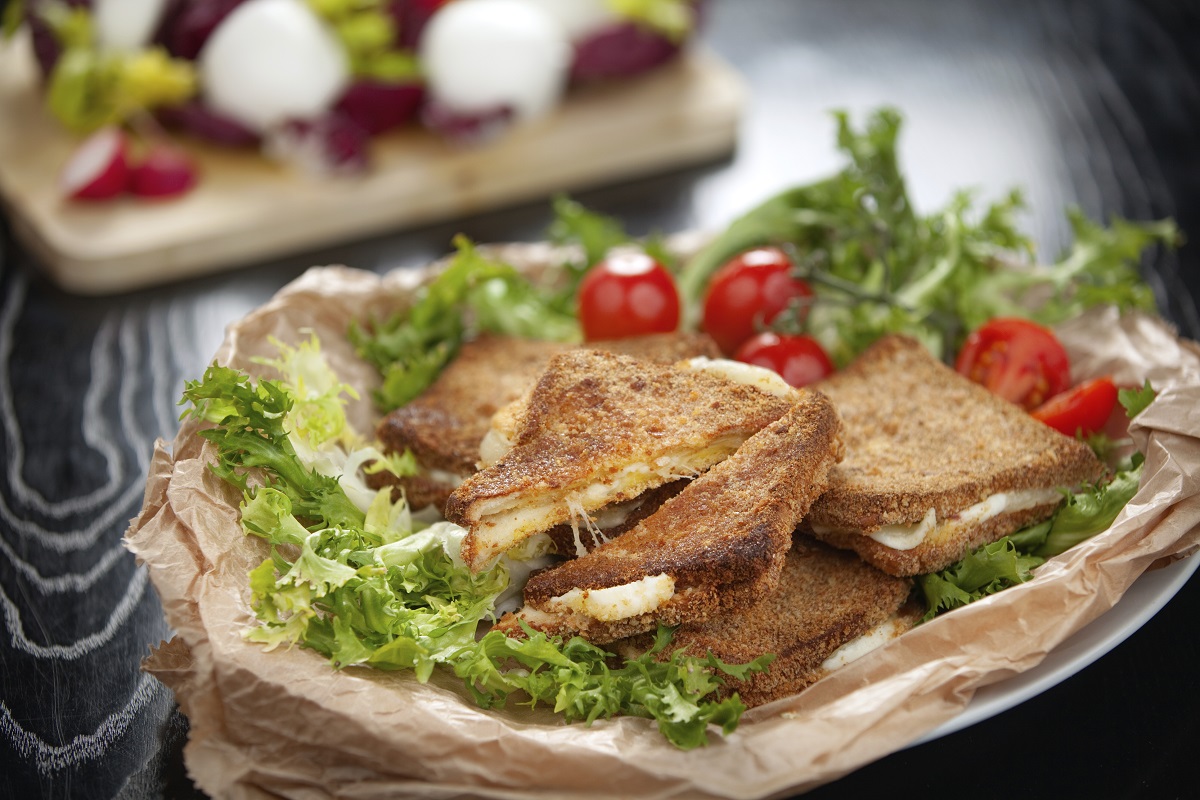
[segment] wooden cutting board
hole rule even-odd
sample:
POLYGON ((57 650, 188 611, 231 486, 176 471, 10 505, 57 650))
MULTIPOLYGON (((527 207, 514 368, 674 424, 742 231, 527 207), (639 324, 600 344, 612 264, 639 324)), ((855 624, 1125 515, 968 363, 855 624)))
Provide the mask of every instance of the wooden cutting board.
POLYGON ((27 36, 0 46, 0 192, 17 236, 38 257, 48 274, 65 289, 84 294, 112 293, 229 268, 319 246, 660 171, 719 157, 733 150, 745 90, 738 74, 711 53, 695 49, 668 67, 633 80, 573 90, 560 108, 547 118, 513 130, 494 143, 473 150, 454 146, 418 129, 399 131, 374 140, 370 173, 352 178, 321 178, 269 160, 254 152, 225 150, 188 141, 203 170, 200 186, 182 199, 155 202, 128 198, 97 204, 70 203, 59 196, 56 176, 80 139, 69 134, 45 111, 27 36))

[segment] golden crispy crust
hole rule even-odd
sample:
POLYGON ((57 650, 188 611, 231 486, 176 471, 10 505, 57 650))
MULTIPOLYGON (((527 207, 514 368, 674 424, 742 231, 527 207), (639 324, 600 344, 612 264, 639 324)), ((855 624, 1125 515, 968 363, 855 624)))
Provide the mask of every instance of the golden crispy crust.
MULTIPOLYGON (((849 553, 837 551, 799 534, 788 554, 778 586, 735 614, 722 614, 702 623, 685 623, 679 627, 663 658, 679 648, 702 658, 708 651, 729 663, 746 663, 769 652, 777 656, 766 672, 753 674, 743 681, 728 678, 721 697, 737 692, 748 706, 759 705, 797 693, 826 674, 821 664, 841 646, 875 628, 901 609, 910 595, 912 581, 887 575, 849 553)), ((616 651, 627 656, 645 652, 653 643, 653 635, 646 634, 615 644, 616 651)), ((900 630, 911 627, 919 616, 919 604, 913 603, 912 612, 901 615, 900 630)))
MULTIPOLYGON (((463 544, 463 557, 470 565, 486 561, 486 521, 480 522, 488 501, 500 499, 521 505, 526 497, 531 502, 557 506, 548 527, 570 520, 569 498, 582 497, 587 486, 615 479, 630 464, 656 465, 671 454, 705 452, 715 441, 730 440, 738 444, 784 414, 795 400, 795 394, 776 396, 708 372, 674 368, 598 351, 574 350, 556 355, 533 389, 512 449, 495 463, 466 479, 450 496, 445 507, 445 518, 469 529, 463 544)), ((678 476, 646 473, 627 493, 609 497, 607 502, 620 502, 678 476)))
POLYGON ((397 453, 410 448, 424 467, 464 475, 474 472, 481 440, 487 432, 491 417, 501 406, 520 396, 537 377, 553 355, 568 348, 566 344, 486 335, 464 344, 456 357, 423 394, 407 405, 388 414, 377 427, 377 436, 388 451, 397 453))
POLYGON ((829 491, 814 504, 808 520, 811 527, 870 532, 888 524, 919 522, 931 507, 941 520, 998 492, 1075 485, 1100 478, 1104 468, 1087 445, 1052 430, 1015 405, 996 396, 936 360, 920 342, 904 336, 886 336, 851 364, 818 385, 838 407, 846 426, 846 458, 833 472, 829 491))
POLYGON ((695 357, 721 358, 722 354, 714 340, 705 333, 693 332, 674 332, 676 333, 653 334, 613 340, 603 340, 584 344, 583 348, 599 350, 662 364, 668 364, 695 357))
POLYGON ((573 614, 564 622, 592 641, 603 642, 653 628, 657 623, 672 624, 687 620, 703 620, 718 612, 745 606, 774 585, 783 566, 796 525, 827 485, 830 468, 842 457, 841 423, 834 408, 821 393, 803 389, 796 404, 785 415, 746 441, 734 455, 710 469, 631 530, 582 557, 533 575, 525 586, 525 604, 541 612, 555 612, 552 600, 574 589, 599 589, 632 583, 645 577, 666 574, 674 579, 676 596, 652 613, 610 624, 573 614))
MULTIPOLYGON (((553 355, 571 348, 566 344, 485 334, 464 344, 455 358, 424 393, 409 404, 388 414, 378 425, 376 435, 388 452, 412 451, 425 469, 442 471, 462 477, 475 473, 480 443, 489 429, 493 413, 520 397, 535 382, 553 355)), ((588 347, 627 354, 663 364, 700 355, 716 357, 720 352, 710 336, 694 333, 672 333, 593 343, 588 347)), ((388 485, 403 487, 411 506, 418 509, 430 504, 441 508, 455 486, 427 475, 398 479, 386 472, 370 476, 367 482, 375 489, 388 485)))

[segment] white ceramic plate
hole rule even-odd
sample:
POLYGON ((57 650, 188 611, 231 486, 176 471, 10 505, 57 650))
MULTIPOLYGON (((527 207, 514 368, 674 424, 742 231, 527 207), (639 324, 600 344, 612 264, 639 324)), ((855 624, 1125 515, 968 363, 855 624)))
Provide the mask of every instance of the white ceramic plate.
POLYGON ((1037 667, 1006 680, 980 689, 965 710, 957 717, 931 731, 911 746, 917 746, 984 721, 1025 701, 1068 679, 1110 651, 1134 633, 1171 600, 1200 566, 1200 558, 1189 557, 1166 567, 1142 575, 1128 590, 1114 607, 1053 650, 1037 667))

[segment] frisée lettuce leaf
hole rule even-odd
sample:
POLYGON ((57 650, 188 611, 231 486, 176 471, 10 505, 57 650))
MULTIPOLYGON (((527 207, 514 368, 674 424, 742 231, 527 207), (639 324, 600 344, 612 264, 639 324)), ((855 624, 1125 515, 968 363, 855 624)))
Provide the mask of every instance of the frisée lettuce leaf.
MULTIPOLYGON (((315 336, 295 347, 279 344, 281 357, 258 362, 279 369, 282 379, 252 379, 246 372, 213 364, 200 380, 186 383, 183 401, 192 405, 185 414, 209 424, 198 433, 216 447, 215 473, 242 491, 241 522, 244 532, 267 543, 267 557, 247 575, 257 622, 244 636, 269 648, 300 646, 322 653, 336 670, 357 667, 410 671, 423 682, 441 665, 464 680, 467 692, 483 707, 501 707, 514 695, 529 705, 550 704, 568 720, 588 722, 620 714, 652 718, 666 737, 682 749, 704 745, 710 724, 733 732, 745 707, 735 694, 718 701, 710 699, 728 676, 741 677, 768 667, 769 655, 741 666, 667 650, 673 630, 660 627, 652 649, 623 663, 613 654, 577 638, 548 637, 528 629, 520 639, 492 629, 477 639, 481 624, 491 620, 516 568, 504 557, 494 569, 473 575, 459 556, 465 529, 444 520, 427 526, 414 520, 402 498, 394 499, 390 489, 352 497, 353 476, 325 474, 339 467, 356 470, 364 458, 384 458, 371 444, 361 442, 345 422, 344 399, 351 392, 324 363, 315 336)), ((386 468, 401 469, 404 461, 393 459, 386 468)))

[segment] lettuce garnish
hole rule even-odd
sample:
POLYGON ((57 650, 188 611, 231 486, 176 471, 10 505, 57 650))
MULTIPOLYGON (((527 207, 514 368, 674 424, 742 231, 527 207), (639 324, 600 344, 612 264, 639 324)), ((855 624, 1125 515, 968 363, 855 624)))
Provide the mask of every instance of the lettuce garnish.
POLYGON ((1075 238, 1072 248, 1055 264, 1035 265, 1031 241, 1017 229, 1016 214, 1023 209, 1023 198, 1015 191, 977 212, 971 192, 958 192, 944 208, 922 216, 913 207, 898 160, 897 145, 902 119, 897 111, 885 108, 873 113, 862 130, 854 130, 846 113, 836 113, 838 146, 850 160, 843 170, 824 180, 788 189, 745 213, 686 265, 679 282, 686 302, 696 309, 712 274, 733 255, 752 247, 776 244, 792 251, 799 276, 813 284, 816 300, 779 320, 776 327, 789 332, 805 331, 819 338, 836 363, 843 365, 884 334, 900 332, 915 336, 942 358, 954 352, 967 332, 995 316, 1019 316, 1054 325, 1096 304, 1153 310, 1154 297, 1137 272, 1142 253, 1152 244, 1175 245, 1181 236, 1172 221, 1136 223, 1114 218, 1110 227, 1098 226, 1076 211, 1068 211, 1075 238))
POLYGON ((575 315, 558 308, 545 293, 509 265, 481 255, 464 236, 455 238, 457 252, 446 268, 420 291, 414 306, 386 320, 351 324, 348 336, 362 358, 379 368, 384 380, 374 399, 381 410, 390 410, 408 403, 424 390, 457 353, 466 337, 484 331, 524 337, 576 342, 581 334, 575 315))
POLYGON ((673 630, 660 627, 651 650, 626 661, 579 638, 564 640, 527 630, 527 638, 509 638, 495 629, 476 639, 480 625, 494 617, 497 599, 509 589, 510 576, 526 566, 506 559, 491 571, 473 575, 459 557, 464 528, 444 521, 423 527, 412 518, 403 499, 395 501, 387 488, 356 501, 346 489, 358 480, 327 472, 337 465, 356 469, 365 451, 373 460, 379 451, 360 442, 346 423, 343 404, 350 391, 325 365, 315 336, 295 348, 280 344, 281 358, 259 362, 277 368, 284 378, 253 380, 244 372, 213 364, 200 380, 188 382, 183 393, 192 417, 212 424, 199 432, 218 449, 213 471, 242 491, 241 521, 244 531, 269 543, 269 556, 249 574, 251 604, 259 623, 244 635, 268 648, 301 646, 325 655, 336 670, 357 666, 410 671, 423 682, 441 665, 463 679, 470 695, 483 707, 502 707, 514 694, 530 705, 550 703, 568 720, 588 722, 620 714, 653 718, 669 741, 684 749, 706 744, 709 724, 733 732, 745 707, 735 694, 720 701, 709 699, 728 675, 739 678, 768 667, 770 656, 740 665, 667 651, 673 630))
MULTIPOLYGON (((1064 501, 1050 519, 1023 529, 974 551, 957 563, 939 572, 917 577, 918 584, 925 598, 928 610, 922 620, 930 620, 938 614, 1032 579, 1034 569, 1050 558, 1109 528, 1138 490, 1145 460, 1141 453, 1135 452, 1118 467, 1111 478, 1072 492, 1064 492, 1064 501)), ((1148 381, 1141 389, 1120 390, 1117 397, 1131 420, 1153 401, 1155 394, 1148 381)))

